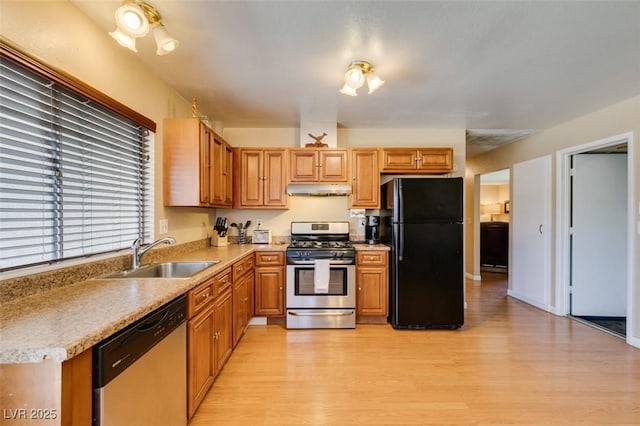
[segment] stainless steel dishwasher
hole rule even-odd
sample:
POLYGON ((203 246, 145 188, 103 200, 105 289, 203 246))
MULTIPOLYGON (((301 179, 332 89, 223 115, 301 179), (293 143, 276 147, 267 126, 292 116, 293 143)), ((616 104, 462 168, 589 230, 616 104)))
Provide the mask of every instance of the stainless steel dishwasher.
POLYGON ((183 295, 161 307, 94 346, 93 355, 93 426, 121 426, 125 425, 146 426, 178 426, 187 424, 186 403, 186 297, 183 295))

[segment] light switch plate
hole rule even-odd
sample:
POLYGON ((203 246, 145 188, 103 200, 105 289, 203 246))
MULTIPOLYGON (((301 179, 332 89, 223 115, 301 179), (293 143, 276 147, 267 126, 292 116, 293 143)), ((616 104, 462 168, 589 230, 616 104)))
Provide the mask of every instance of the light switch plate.
POLYGON ((165 234, 169 232, 168 229, 168 219, 161 219, 159 222, 159 233, 161 234, 165 234))

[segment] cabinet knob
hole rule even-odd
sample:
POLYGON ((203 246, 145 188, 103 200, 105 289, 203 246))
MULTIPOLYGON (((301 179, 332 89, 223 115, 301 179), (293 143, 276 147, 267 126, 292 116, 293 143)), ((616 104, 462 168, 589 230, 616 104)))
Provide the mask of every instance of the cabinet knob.
POLYGON ((358 287, 358 291, 361 291, 363 289, 360 287, 358 287))
POLYGON ((282 292, 283 288, 282 285, 281 287, 280 285, 279 290, 281 290, 282 292))

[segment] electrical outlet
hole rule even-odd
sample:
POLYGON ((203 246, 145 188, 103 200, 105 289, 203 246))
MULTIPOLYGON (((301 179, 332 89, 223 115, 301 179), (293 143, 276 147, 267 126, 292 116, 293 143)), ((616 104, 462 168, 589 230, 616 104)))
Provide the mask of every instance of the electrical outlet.
POLYGON ((263 222, 262 219, 256 219, 256 224, 259 229, 261 227, 263 222))
POLYGON ((161 219, 159 222, 159 233, 161 234, 165 234, 169 232, 168 225, 168 219, 161 219))
POLYGON ((364 218, 360 218, 359 221, 359 226, 362 228, 366 227, 365 226, 365 220, 364 218))

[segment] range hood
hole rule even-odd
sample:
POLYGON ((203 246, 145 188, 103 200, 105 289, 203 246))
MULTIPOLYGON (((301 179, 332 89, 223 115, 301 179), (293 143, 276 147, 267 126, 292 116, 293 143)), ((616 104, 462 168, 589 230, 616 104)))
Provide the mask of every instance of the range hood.
POLYGON ((325 183, 319 184, 302 184, 290 183, 287 187, 287 193, 291 196, 346 196, 351 194, 351 185, 347 184, 329 184, 325 183))

